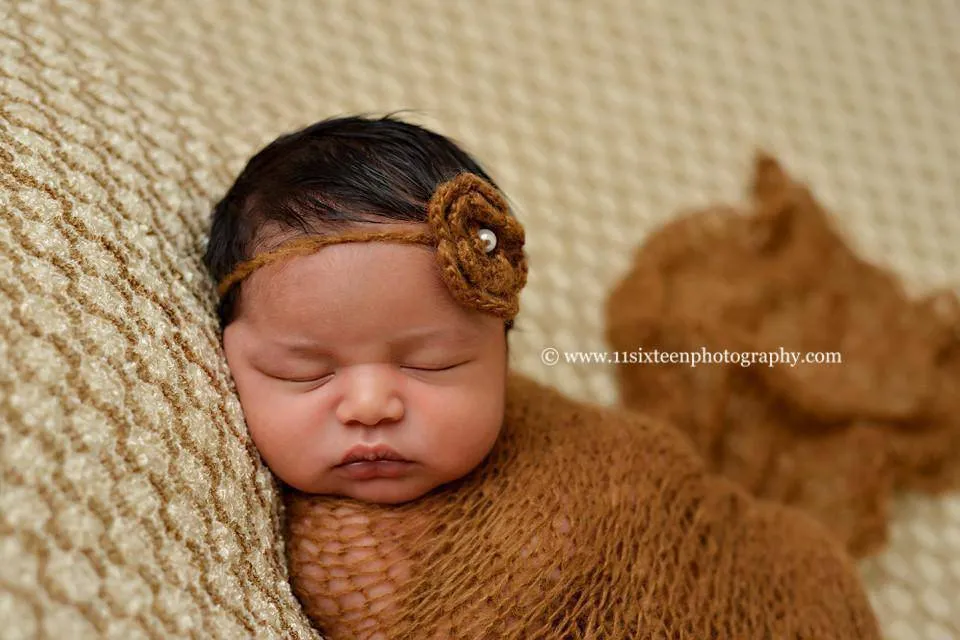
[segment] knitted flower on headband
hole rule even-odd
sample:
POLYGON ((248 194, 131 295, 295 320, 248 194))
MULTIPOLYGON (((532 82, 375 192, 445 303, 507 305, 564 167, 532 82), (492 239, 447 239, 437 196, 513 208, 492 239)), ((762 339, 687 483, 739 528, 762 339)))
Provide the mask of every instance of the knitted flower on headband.
POLYGON ((442 278, 453 296, 462 305, 509 319, 515 316, 519 309, 519 293, 526 283, 527 263, 523 249, 525 238, 524 229, 510 213, 505 199, 494 187, 474 174, 464 173, 438 187, 428 206, 428 221, 436 241, 437 261, 442 278))
POLYGON ((353 231, 342 234, 308 236, 295 239, 242 263, 219 283, 218 292, 222 296, 257 269, 279 260, 310 254, 332 244, 379 241, 430 245, 436 247, 436 259, 441 278, 457 302, 466 307, 498 316, 509 322, 519 312, 519 293, 526 284, 527 262, 523 248, 525 240, 524 229, 511 214, 506 200, 492 185, 475 174, 462 173, 438 186, 428 205, 428 231, 353 231))

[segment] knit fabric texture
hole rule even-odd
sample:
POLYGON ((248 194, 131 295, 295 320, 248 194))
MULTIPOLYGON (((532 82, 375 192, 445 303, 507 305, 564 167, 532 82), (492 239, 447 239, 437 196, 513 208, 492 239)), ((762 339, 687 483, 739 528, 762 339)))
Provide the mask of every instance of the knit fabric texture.
POLYGON ((494 315, 510 322, 519 311, 519 295, 527 279, 527 263, 524 251, 524 229, 511 214, 506 199, 491 185, 475 174, 463 173, 440 184, 427 204, 427 230, 359 231, 298 237, 241 263, 219 283, 218 292, 222 296, 258 269, 278 261, 310 254, 328 245, 361 242, 392 242, 433 246, 435 250, 437 269, 442 280, 456 301, 468 309, 494 315), (493 244, 488 248, 485 244, 481 231, 493 233, 493 244))
POLYGON ((720 207, 691 213, 666 224, 638 247, 632 268, 613 290, 607 303, 608 339, 615 350, 698 354, 701 362, 653 363, 617 369, 624 405, 674 423, 687 433, 712 470, 733 479, 758 496, 802 508, 825 523, 855 556, 880 552, 887 540, 889 504, 895 488, 938 492, 960 487, 960 298, 949 289, 913 299, 891 273, 858 257, 835 230, 833 221, 806 186, 791 178, 776 159, 762 154, 757 158, 752 188, 753 206, 745 211, 720 207), (785 360, 785 353, 796 353, 797 361, 785 360))
MULTIPOLYGON (((957 81, 960 5, 953 0, 847 0, 699 2, 448 0, 283 2, 256 0, 133 2, 122 0, 15 0, 0 9, 0 634, 6 640, 41 638, 317 638, 288 586, 275 485, 250 443, 218 339, 215 289, 201 262, 210 210, 256 151, 281 134, 330 115, 411 109, 402 116, 454 138, 482 162, 524 224, 530 273, 510 340, 511 366, 576 398, 614 405, 618 366, 563 360, 564 352, 605 351, 603 301, 630 263, 636 245, 680 210, 738 198, 753 147, 768 147, 815 186, 852 247, 899 274, 911 290, 929 291, 960 279, 960 87, 957 81), (548 346, 561 352, 560 363, 545 364, 541 355, 548 346)), ((891 504, 889 542, 882 553, 858 563, 887 639, 940 640, 960 635, 960 496, 902 493, 891 504)))
POLYGON ((698 640, 706 638, 879 639, 879 630, 852 561, 825 528, 798 511, 753 499, 735 483, 708 474, 700 458, 679 431, 663 423, 582 403, 516 374, 509 378, 504 430, 490 455, 478 469, 461 480, 404 505, 374 505, 345 498, 314 496, 294 491, 287 494, 290 566, 294 589, 311 618, 332 640, 411 638, 517 640, 664 638, 698 640))

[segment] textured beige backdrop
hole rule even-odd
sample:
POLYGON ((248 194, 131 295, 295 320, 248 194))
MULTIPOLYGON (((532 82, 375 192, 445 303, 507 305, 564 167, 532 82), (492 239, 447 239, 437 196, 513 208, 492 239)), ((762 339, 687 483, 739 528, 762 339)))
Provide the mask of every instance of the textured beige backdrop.
MULTIPOLYGON (((216 341, 212 292, 199 262, 208 209, 252 152, 278 134, 329 115, 413 108, 411 118, 456 138, 484 162, 512 199, 529 232, 530 278, 513 343, 516 366, 579 397, 609 403, 616 401, 610 368, 541 364, 541 349, 603 350, 601 302, 646 231, 683 208, 740 199, 754 147, 763 145, 815 188, 859 250, 899 272, 916 289, 960 282, 960 9, 957 0, 721 0, 514 1, 508 0, 109 2, 6 0, 0 10, 0 596, 0 624, 4 637, 309 637, 284 580, 273 486, 250 446, 216 341)), ((898 502, 889 551, 862 567, 889 638, 960 638, 960 498, 911 498, 898 502)))

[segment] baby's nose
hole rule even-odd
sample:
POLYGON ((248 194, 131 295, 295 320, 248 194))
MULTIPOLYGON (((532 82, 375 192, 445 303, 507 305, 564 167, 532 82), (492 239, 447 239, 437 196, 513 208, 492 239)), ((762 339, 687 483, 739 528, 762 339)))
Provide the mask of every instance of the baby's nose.
POLYGON ((350 426, 375 426, 399 421, 404 416, 404 406, 399 394, 394 372, 391 367, 376 365, 364 365, 354 367, 347 373, 342 397, 337 407, 336 414, 338 419, 342 424, 350 426))

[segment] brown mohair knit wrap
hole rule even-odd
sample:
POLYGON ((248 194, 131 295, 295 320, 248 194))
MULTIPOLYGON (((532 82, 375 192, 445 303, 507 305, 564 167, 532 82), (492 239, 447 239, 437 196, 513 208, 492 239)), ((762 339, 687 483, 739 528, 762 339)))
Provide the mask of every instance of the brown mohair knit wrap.
POLYGON ((878 552, 886 543, 889 506, 897 488, 938 492, 960 487, 960 298, 949 290, 911 297, 894 274, 857 256, 809 188, 791 178, 773 157, 760 153, 755 164, 749 207, 712 207, 679 216, 649 235, 637 249, 631 267, 610 293, 606 310, 608 343, 616 351, 742 353, 840 354, 842 362, 743 365, 733 362, 634 365, 615 368, 623 405, 669 422, 687 434, 713 471, 739 483, 756 496, 803 509, 826 524, 857 558, 878 552))
POLYGON ((510 322, 519 312, 519 295, 526 283, 527 263, 524 251, 525 233, 521 224, 511 215, 508 203, 496 188, 475 174, 462 173, 437 187, 427 206, 428 225, 426 230, 396 230, 386 231, 358 230, 339 234, 298 237, 242 263, 218 284, 218 293, 222 296, 258 269, 278 261, 311 254, 328 245, 359 242, 391 242, 435 246, 436 260, 441 277, 455 299, 464 307, 491 314, 510 322), (496 242, 491 248, 486 245, 482 230, 491 231, 496 242))
POLYGON ((711 474, 679 430, 635 414, 579 403, 517 374, 509 375, 504 426, 497 444, 481 466, 460 480, 404 505, 374 505, 343 498, 286 493, 289 562, 293 587, 308 614, 330 639, 550 640, 572 638, 615 640, 658 638, 683 640, 726 639, 873 639, 881 636, 852 560, 820 524, 800 512, 754 499, 735 483, 711 474))

